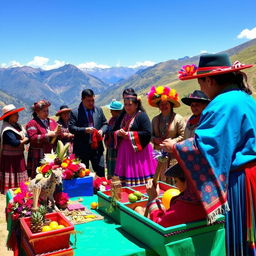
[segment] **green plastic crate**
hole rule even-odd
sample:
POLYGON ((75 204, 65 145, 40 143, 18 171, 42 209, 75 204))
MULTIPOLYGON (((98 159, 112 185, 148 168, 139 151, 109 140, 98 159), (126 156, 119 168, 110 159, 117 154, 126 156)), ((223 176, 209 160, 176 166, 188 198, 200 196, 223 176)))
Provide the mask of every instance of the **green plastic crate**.
MULTIPOLYGON (((128 198, 128 196, 129 194, 134 192, 134 190, 129 187, 122 187, 122 193, 121 191, 122 196, 121 201, 117 203, 115 207, 111 207, 111 192, 110 190, 104 191, 99 191, 97 192, 98 198, 98 209, 102 212, 111 217, 116 223, 120 224, 120 205, 129 203, 128 198)), ((146 196, 143 198, 147 198, 146 196)))
POLYGON ((124 205, 120 205, 120 220, 122 228, 137 239, 141 241, 160 255, 163 256, 169 255, 182 256, 188 255, 189 256, 219 256, 226 255, 225 242, 225 232, 224 223, 225 221, 224 216, 220 215, 215 223, 211 225, 207 225, 206 220, 173 226, 166 228, 137 213, 133 209, 136 204, 126 204, 124 205))

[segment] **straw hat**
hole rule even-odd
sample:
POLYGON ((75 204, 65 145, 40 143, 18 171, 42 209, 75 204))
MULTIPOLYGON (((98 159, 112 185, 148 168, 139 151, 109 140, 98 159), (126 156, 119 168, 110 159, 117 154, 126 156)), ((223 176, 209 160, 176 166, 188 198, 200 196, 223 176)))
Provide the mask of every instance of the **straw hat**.
POLYGON ((4 106, 2 109, 2 117, 1 115, 0 120, 2 120, 11 115, 21 111, 25 109, 24 107, 20 108, 16 108, 13 104, 11 104, 4 106))
POLYGON ((70 107, 69 109, 67 105, 62 105, 60 108, 59 112, 58 110, 57 113, 54 115, 59 116, 63 113, 66 112, 71 112, 71 111, 70 107))
POLYGON ((195 64, 183 66, 181 70, 179 72, 179 79, 182 80, 187 80, 204 77, 223 74, 233 72, 252 67, 254 65, 248 65, 242 64, 238 61, 235 61, 233 65, 231 65, 231 63, 227 54, 207 54, 200 56, 199 64, 198 68, 195 64))

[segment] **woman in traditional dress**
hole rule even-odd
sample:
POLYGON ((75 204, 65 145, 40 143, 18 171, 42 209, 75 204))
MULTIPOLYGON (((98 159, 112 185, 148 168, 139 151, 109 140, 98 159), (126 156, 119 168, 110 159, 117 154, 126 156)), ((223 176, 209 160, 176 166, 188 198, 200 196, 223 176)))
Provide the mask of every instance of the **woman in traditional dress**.
POLYGON ((203 92, 199 90, 195 90, 194 92, 190 94, 186 97, 183 97, 181 100, 182 102, 190 107, 193 114, 189 118, 186 124, 185 130, 184 133, 184 139, 194 137, 195 133, 195 130, 199 124, 200 119, 202 111, 203 111, 210 101, 210 100, 203 92))
POLYGON ((73 144, 74 134, 73 134, 69 132, 69 128, 70 114, 71 110, 67 105, 63 105, 59 108, 61 109, 55 114, 60 119, 56 122, 60 125, 61 125, 61 134, 59 139, 63 142, 64 145, 69 142, 70 144, 69 148, 69 152, 70 154, 73 153, 73 144))
POLYGON ((114 174, 115 168, 116 163, 117 151, 114 147, 114 143, 113 136, 111 136, 112 131, 116 121, 123 109, 123 104, 120 102, 113 99, 110 104, 106 106, 110 110, 111 114, 111 118, 108 122, 108 128, 104 138, 105 147, 107 148, 106 156, 107 174, 108 179, 112 178, 114 174))
MULTIPOLYGON (((161 113, 153 118, 152 123, 152 137, 151 141, 153 141, 154 149, 158 150, 160 149, 159 145, 163 142, 162 141, 168 138, 172 139, 175 142, 181 142, 184 138, 185 121, 181 115, 177 114, 172 109, 180 106, 179 97, 176 90, 166 87, 160 86, 156 88, 153 86, 148 94, 148 102, 151 106, 159 108, 161 113)), ((173 165, 176 163, 172 154, 168 154, 168 161, 161 163, 160 180, 166 182, 171 183, 171 178, 164 175, 164 171, 166 170, 168 166, 173 165)))
POLYGON ((53 138, 61 134, 61 128, 57 123, 56 121, 48 117, 49 113, 49 107, 51 103, 45 100, 41 100, 33 104, 33 119, 29 121, 26 127, 27 133, 29 137, 30 141, 30 145, 28 155, 28 159, 27 168, 29 176, 33 178, 35 176, 36 172, 35 172, 37 167, 40 166, 40 160, 44 157, 44 153, 50 153, 53 148, 54 150, 55 143, 53 140, 53 138))
POLYGON ((187 180, 193 185, 197 192, 198 199, 200 199, 210 222, 214 221, 216 216, 220 213, 226 213, 226 240, 227 254, 232 256, 255 255, 256 249, 255 219, 256 199, 256 101, 251 97, 252 92, 247 82, 246 74, 239 71, 253 66, 241 64, 237 60, 232 66, 227 54, 208 54, 200 56, 199 67, 192 65, 184 66, 180 73, 180 80, 187 80, 197 78, 202 91, 212 100, 204 110, 200 119, 200 123, 195 132, 195 137, 176 144, 172 141, 167 139, 161 145, 164 150, 172 151, 175 155, 185 174, 187 180))
POLYGON ((3 107, 2 112, 3 114, 0 118, 3 122, 0 135, 1 135, 0 142, 1 140, 0 151, 0 192, 4 194, 11 188, 19 187, 21 183, 27 181, 28 177, 27 174, 25 161, 24 156, 24 144, 28 142, 28 138, 25 130, 18 122, 19 116, 18 112, 24 110, 24 108, 17 108, 12 104, 3 107))
POLYGON ((118 152, 115 171, 115 175, 119 176, 123 185, 129 186, 143 184, 147 183, 148 180, 154 176, 156 165, 156 161, 153 157, 152 147, 150 143, 151 135, 151 126, 150 121, 141 104, 141 100, 137 96, 133 89, 130 88, 123 91, 124 104, 124 109, 117 120, 114 129, 114 137, 118 152))

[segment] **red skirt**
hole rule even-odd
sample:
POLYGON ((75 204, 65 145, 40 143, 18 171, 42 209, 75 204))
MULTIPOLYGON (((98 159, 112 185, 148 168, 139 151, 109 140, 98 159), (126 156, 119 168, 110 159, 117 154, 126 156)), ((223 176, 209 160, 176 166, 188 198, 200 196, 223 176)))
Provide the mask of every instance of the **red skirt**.
POLYGON ((22 182, 26 182, 28 179, 25 161, 23 153, 22 155, 14 156, 9 156, 3 155, 1 156, 0 167, 0 192, 4 194, 9 190, 7 189, 19 187, 22 182))

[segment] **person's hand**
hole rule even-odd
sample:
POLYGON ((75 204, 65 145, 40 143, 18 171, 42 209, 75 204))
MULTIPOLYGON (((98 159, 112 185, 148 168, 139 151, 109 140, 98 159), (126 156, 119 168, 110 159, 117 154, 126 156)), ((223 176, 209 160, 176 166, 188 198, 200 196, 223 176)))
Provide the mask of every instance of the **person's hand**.
POLYGON ((93 127, 89 127, 85 128, 85 133, 93 134, 92 133, 94 132, 95 128, 93 127))
POLYGON ((139 206, 135 206, 137 207, 133 210, 138 213, 139 213, 139 214, 144 216, 145 211, 145 207, 139 206))
POLYGON ((52 138, 50 137, 55 137, 56 136, 56 132, 54 131, 48 131, 46 135, 46 136, 52 138))
POLYGON ((28 137, 25 137, 21 140, 20 141, 21 144, 26 144, 29 140, 29 138, 28 137))
POLYGON ((153 179, 150 179, 146 185, 147 192, 149 199, 149 201, 153 200, 157 198, 159 194, 159 188, 158 183, 156 188, 153 183, 153 179))
POLYGON ((120 129, 117 134, 119 136, 124 138, 128 138, 128 132, 124 131, 126 130, 120 129))
POLYGON ((98 130, 98 134, 102 136, 103 135, 103 131, 102 130, 98 130))
POLYGON ((58 125, 56 132, 56 136, 62 135, 61 134, 62 131, 61 130, 61 125, 58 125))
POLYGON ((159 144, 160 148, 167 152, 172 152, 173 147, 175 143, 172 139, 165 139, 160 145, 159 144))
POLYGON ((74 134, 70 133, 68 133, 68 138, 70 139, 74 138, 74 134))
POLYGON ((153 138, 153 143, 158 145, 162 143, 163 140, 160 138, 153 138))

